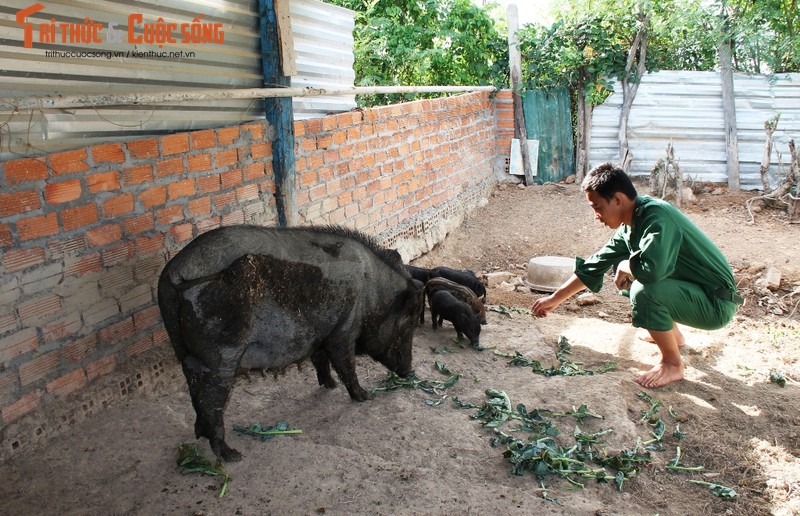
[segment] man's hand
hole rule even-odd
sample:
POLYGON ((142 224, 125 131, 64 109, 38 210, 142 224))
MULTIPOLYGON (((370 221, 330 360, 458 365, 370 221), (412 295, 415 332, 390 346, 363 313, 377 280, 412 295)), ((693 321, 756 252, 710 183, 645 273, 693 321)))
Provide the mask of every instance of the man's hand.
POLYGON ((629 289, 635 279, 631 272, 629 260, 624 260, 617 265, 614 282, 618 290, 625 290, 629 289))
POLYGON ((550 312, 557 308, 560 304, 575 294, 586 288, 579 278, 573 273, 568 280, 552 294, 536 300, 533 304, 531 310, 534 315, 538 317, 546 316, 550 312))
POLYGON ((555 309, 561 303, 555 297, 555 293, 536 300, 533 304, 531 311, 534 315, 538 317, 542 317, 546 316, 549 312, 555 309))

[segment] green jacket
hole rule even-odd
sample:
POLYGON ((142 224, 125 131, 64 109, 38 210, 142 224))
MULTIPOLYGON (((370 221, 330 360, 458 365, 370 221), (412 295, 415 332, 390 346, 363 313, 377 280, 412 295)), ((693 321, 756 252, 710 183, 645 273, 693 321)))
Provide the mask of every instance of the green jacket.
POLYGON ((679 210, 667 202, 640 195, 636 200, 631 226, 622 224, 604 247, 585 260, 576 257, 575 273, 585 286, 594 292, 599 291, 603 283, 603 276, 609 268, 629 258, 632 275, 643 284, 656 282, 668 278, 682 280, 700 285, 713 297, 716 289, 725 288, 735 292, 736 286, 730 265, 721 252, 706 235, 679 210))

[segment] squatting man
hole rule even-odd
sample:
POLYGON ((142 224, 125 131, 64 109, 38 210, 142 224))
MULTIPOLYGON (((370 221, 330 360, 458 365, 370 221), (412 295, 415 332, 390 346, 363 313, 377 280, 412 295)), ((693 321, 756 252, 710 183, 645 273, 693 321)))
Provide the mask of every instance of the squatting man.
POLYGON ((718 329, 729 323, 742 299, 737 293, 732 270, 727 260, 710 239, 676 208, 667 202, 638 195, 630 179, 620 167, 606 162, 589 171, 581 186, 597 220, 616 231, 604 247, 587 259, 576 258, 574 274, 552 294, 533 302, 532 311, 536 316, 545 316, 570 297, 586 288, 596 293, 602 287, 604 274, 613 266, 615 271, 614 284, 624 294, 629 293, 633 326, 645 329, 648 333, 642 339, 657 344, 662 356, 661 362, 634 380, 643 387, 656 388, 684 378, 684 365, 679 352, 686 342, 676 323, 706 330, 718 329))

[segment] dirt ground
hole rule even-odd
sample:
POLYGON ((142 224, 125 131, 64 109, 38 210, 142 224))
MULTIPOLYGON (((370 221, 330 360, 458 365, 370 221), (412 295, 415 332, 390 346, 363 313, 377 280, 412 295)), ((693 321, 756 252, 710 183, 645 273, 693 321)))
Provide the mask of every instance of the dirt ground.
MULTIPOLYGON (((452 399, 484 405, 488 388, 505 391, 514 406, 520 403, 549 415, 584 405, 604 419, 590 418, 577 426, 586 434, 611 429, 597 446, 612 455, 651 440, 653 427, 639 421, 649 405, 637 395, 644 390, 631 380, 658 361, 657 347, 639 341, 629 323, 627 301, 606 284, 598 304, 580 307, 572 300, 540 320, 508 308, 528 309, 538 293, 489 288, 488 304, 504 313, 490 310, 481 337, 483 351, 457 345, 452 325, 434 332, 427 322, 415 335, 414 362, 419 377, 440 382, 448 378, 433 366, 438 359, 461 378, 438 395, 410 389, 376 393, 371 402, 352 403, 342 387, 330 391, 318 387, 312 366, 291 370, 279 378, 254 376, 240 379, 226 412, 228 442, 244 454, 243 461, 224 465, 230 476, 227 494, 219 498, 220 477, 182 475, 175 463, 181 443, 198 443, 210 458, 209 443, 193 439, 194 415, 180 370, 172 365, 173 388, 130 399, 76 425, 71 432, 0 466, 0 514, 184 514, 188 515, 343 514, 576 514, 581 515, 800 514, 800 287, 800 262, 797 243, 800 229, 777 210, 763 210, 751 225, 743 203, 749 195, 708 190, 684 210, 719 246, 731 262, 747 303, 727 328, 711 332, 684 329, 687 379, 648 393, 663 405, 658 415, 667 426, 663 446, 619 492, 614 484, 585 479, 581 489, 556 476, 510 475, 504 446, 491 447, 492 430, 472 417, 478 410, 458 408, 452 399), (545 376, 510 364, 506 355, 516 352, 547 367, 557 364, 558 336, 566 337, 573 351, 569 358, 590 371, 616 360, 616 369, 595 375, 545 376), (232 431, 232 425, 275 425, 280 419, 303 433, 264 441, 232 431), (704 480, 733 488, 739 496, 728 501, 689 480, 704 480), (773 292, 757 284, 770 267, 782 272, 781 288, 773 292), (702 472, 676 472, 667 468, 679 445, 681 466, 703 466, 702 472), (768 380, 773 370, 785 375, 785 388, 768 380), (678 422, 685 438, 679 442, 672 434, 678 422)), ((611 231, 597 223, 576 185, 559 184, 525 188, 501 187, 437 248, 414 262, 421 266, 445 265, 482 272, 509 271, 522 276, 529 258, 542 255, 588 256, 607 239, 611 231)), ((359 358, 358 375, 365 388, 377 387, 387 371, 374 361, 359 358)), ((561 431, 555 440, 566 449, 574 444, 575 418, 550 416, 561 431)), ((528 433, 512 431, 517 423, 506 423, 501 429, 526 442, 528 433)))

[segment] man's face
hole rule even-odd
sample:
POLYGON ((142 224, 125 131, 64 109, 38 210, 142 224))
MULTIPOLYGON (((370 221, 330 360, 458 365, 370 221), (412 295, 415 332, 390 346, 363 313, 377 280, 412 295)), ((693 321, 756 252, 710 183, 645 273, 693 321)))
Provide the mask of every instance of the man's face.
POLYGON ((585 194, 590 206, 593 210, 595 214, 595 218, 608 227, 612 229, 617 229, 623 223, 622 200, 619 193, 615 193, 609 202, 595 191, 587 191, 585 194))

